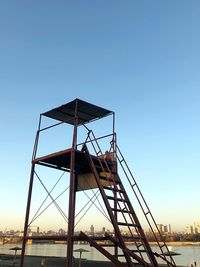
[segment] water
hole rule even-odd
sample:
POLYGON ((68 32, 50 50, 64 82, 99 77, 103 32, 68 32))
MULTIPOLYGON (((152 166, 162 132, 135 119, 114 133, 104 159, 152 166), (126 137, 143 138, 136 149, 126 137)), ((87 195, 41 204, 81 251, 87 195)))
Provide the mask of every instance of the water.
MULTIPOLYGON (((200 267, 200 246, 170 246, 169 249, 174 252, 180 253, 181 255, 173 257, 177 265, 188 266, 194 265, 194 261, 196 261, 198 267, 200 267)), ((66 244, 31 244, 26 246, 26 254, 29 255, 35 255, 56 256, 65 257, 66 255, 66 244)), ((80 248, 80 247, 85 249, 89 251, 90 252, 85 252, 82 257, 87 259, 94 260, 108 260, 94 248, 89 246, 90 245, 74 245, 74 249, 80 248)), ((5 254, 10 254, 15 253, 9 249, 17 245, 13 244, 7 244, 3 245, 0 245, 0 254, 4 253, 5 254)), ((74 257, 79 258, 79 254, 78 252, 74 252, 74 257)), ((152 251, 157 251, 157 247, 152 247, 152 251)), ((109 251, 112 252, 112 248, 108 248, 109 251)), ((159 263, 163 263, 162 259, 159 263)))

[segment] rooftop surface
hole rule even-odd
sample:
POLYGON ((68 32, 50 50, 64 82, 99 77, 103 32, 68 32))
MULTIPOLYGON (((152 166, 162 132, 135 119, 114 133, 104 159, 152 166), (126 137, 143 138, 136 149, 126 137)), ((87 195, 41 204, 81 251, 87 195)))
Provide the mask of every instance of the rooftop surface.
POLYGON ((84 124, 92 121, 98 119, 102 118, 109 115, 113 113, 112 111, 103 108, 87 102, 79 99, 75 99, 75 100, 46 112, 41 115, 43 115, 59 121, 74 125, 74 119, 75 115, 76 105, 77 104, 78 125, 84 124))

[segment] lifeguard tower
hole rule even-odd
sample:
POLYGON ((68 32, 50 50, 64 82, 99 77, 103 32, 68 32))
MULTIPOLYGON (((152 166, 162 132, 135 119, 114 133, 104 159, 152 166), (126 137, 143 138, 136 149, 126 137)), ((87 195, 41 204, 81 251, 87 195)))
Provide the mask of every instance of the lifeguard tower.
MULTIPOLYGON (((157 267, 159 258, 163 260, 169 266, 176 266, 174 261, 165 243, 148 206, 128 165, 117 144, 115 128, 115 113, 109 110, 84 101, 76 98, 75 100, 46 112, 40 115, 33 153, 27 204, 25 219, 21 259, 20 267, 24 267, 24 259, 27 240, 41 240, 66 241, 67 246, 66 267, 73 267, 73 245, 75 241, 84 241, 96 249, 102 254, 115 266, 126 266, 130 267, 140 263, 140 266, 157 267), (69 194, 67 202, 68 204, 68 210, 62 212, 67 218, 68 225, 66 230, 67 234, 55 235, 29 235, 28 230, 33 220, 30 219, 30 213, 31 207, 34 202, 34 196, 32 196, 34 180, 39 177, 36 171, 36 166, 42 166, 43 168, 54 169, 69 173, 69 194), (97 189, 100 195, 108 217, 113 227, 113 234, 105 232, 103 236, 88 235, 82 231, 76 236, 74 232, 75 222, 75 210, 77 202, 76 196, 78 192, 97 189), (56 152, 40 156, 37 155, 39 144, 40 134, 45 131, 57 127, 62 124, 71 125, 73 131, 71 145, 69 148, 56 152), (125 187, 125 181, 129 185, 136 200, 158 246, 157 252, 153 251, 148 241, 135 209, 125 187), (101 136, 96 136, 93 130, 89 127, 94 121, 107 118, 109 115, 111 118, 111 133, 101 136), (58 121, 56 123, 43 127, 42 126, 43 117, 58 121), (83 142, 77 143, 80 128, 84 128, 86 132, 83 142), (100 144, 102 139, 109 139, 108 146, 102 148, 100 144), (134 249, 129 249, 128 242, 132 242, 134 249), (126 235, 122 234, 126 231, 126 235)), ((56 200, 47 189, 44 182, 41 181, 42 186, 45 188, 47 195, 51 199, 53 204, 58 206, 56 200)), ((92 205, 95 199, 91 199, 92 205)), ((36 217, 41 213, 37 212, 36 217)))

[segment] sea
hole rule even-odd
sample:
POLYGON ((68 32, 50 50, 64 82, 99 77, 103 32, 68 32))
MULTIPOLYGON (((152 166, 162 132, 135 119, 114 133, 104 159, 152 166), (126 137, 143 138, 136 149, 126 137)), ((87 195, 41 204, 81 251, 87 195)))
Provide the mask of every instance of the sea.
MULTIPOLYGON (((183 266, 195 266, 200 267, 200 246, 186 245, 188 246, 168 246, 169 250, 180 254, 182 255, 174 256, 174 258, 176 265, 183 266)), ((48 256, 52 256, 65 257, 66 255, 66 244, 27 244, 26 249, 26 255, 48 256)), ((108 260, 94 248, 84 244, 78 245, 74 244, 74 250, 79 249, 77 248, 82 248, 88 251, 82 254, 82 258, 92 260, 108 260)), ((0 244, 0 254, 14 254, 14 251, 10 249, 16 246, 20 246, 17 244, 0 244)), ((74 251, 73 255, 75 258, 79 258, 80 254, 74 251)), ((158 248, 156 246, 151 249, 156 252, 158 248)), ((111 253, 113 248, 107 248, 111 253)), ((164 263, 161 258, 158 263, 164 263)), ((20 254, 20 250, 16 253, 20 254)), ((129 248, 131 249, 131 245, 129 248)))

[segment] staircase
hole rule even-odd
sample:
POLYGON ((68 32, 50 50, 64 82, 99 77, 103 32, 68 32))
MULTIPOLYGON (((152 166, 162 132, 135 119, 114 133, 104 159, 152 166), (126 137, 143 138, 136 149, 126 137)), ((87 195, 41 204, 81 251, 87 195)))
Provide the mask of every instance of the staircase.
MULTIPOLYGON (((132 267, 136 262, 144 266, 152 266, 157 267, 158 264, 155 256, 160 257, 166 262, 168 266, 176 266, 172 256, 169 260, 164 256, 162 256, 158 253, 154 253, 151 248, 146 237, 143 229, 135 212, 117 171, 117 159, 121 166, 133 190, 152 231, 162 253, 168 249, 164 241, 160 243, 158 240, 148 217, 149 215, 153 218, 150 211, 147 205, 142 204, 139 198, 143 197, 139 189, 140 195, 134 189, 134 187, 138 188, 137 184, 134 179, 132 184, 131 181, 125 169, 128 168, 129 175, 131 173, 120 150, 116 146, 116 151, 118 150, 119 155, 116 153, 112 153, 106 152, 104 155, 93 133, 90 129, 85 143, 82 148, 82 152, 86 154, 91 170, 94 176, 102 197, 104 203, 111 221, 114 228, 115 236, 112 236, 106 233, 106 237, 110 242, 106 246, 113 247, 114 255, 112 255, 99 244, 82 233, 81 234, 88 242, 102 253, 117 266, 123 266, 123 262, 125 261, 127 266, 132 267), (89 140, 92 145, 96 155, 96 158, 92 157, 86 144, 89 140), (134 243, 134 249, 132 250, 128 249, 126 242, 128 240, 134 243), (123 237, 122 230, 129 234, 123 237)), ((154 220, 152 221, 156 224, 154 220)))

